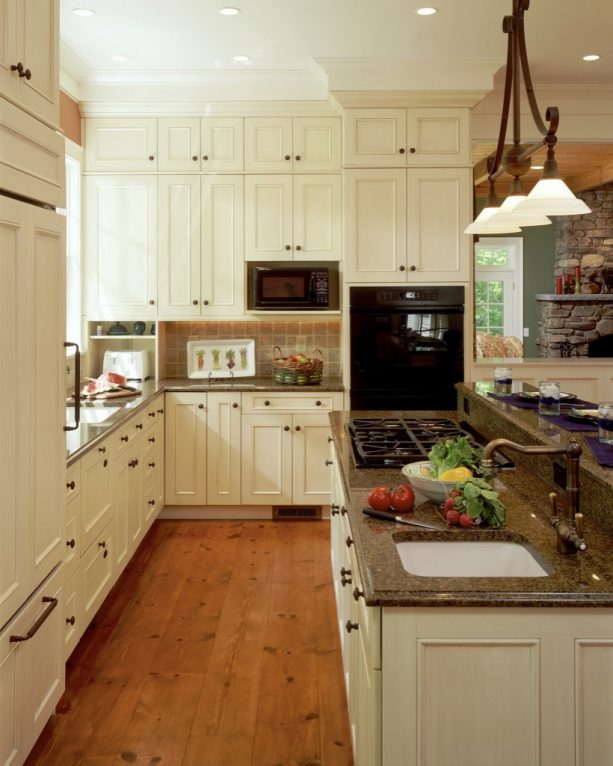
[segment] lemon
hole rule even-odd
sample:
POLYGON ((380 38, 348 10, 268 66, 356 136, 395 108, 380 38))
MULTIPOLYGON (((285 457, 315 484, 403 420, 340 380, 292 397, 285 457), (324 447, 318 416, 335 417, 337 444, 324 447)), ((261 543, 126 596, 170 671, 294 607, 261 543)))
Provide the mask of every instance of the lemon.
POLYGON ((456 468, 450 469, 442 473, 438 478, 443 481, 458 482, 465 481, 473 476, 472 471, 466 467, 462 466, 456 468))

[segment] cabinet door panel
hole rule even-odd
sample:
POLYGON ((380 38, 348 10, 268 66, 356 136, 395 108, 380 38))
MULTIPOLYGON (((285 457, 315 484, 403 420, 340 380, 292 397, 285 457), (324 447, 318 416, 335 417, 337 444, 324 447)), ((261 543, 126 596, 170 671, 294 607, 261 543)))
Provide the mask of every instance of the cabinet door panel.
POLYGON ((294 176, 293 203, 294 210, 293 231, 293 260, 312 260, 335 261, 341 259, 341 177, 333 175, 315 175, 311 176, 294 176))
POLYGON ((407 261, 409 268, 416 267, 409 275, 409 280, 418 282, 468 280, 470 273, 470 239, 462 233, 470 219, 470 171, 466 169, 428 169, 422 170, 408 170, 407 215, 408 245, 407 261))
POLYGON ((113 562, 114 556, 112 522, 106 527, 90 546, 81 559, 81 569, 84 616, 84 625, 89 624, 93 618, 111 588, 114 581, 114 571, 113 562))
POLYGON ((86 170, 104 172, 155 172, 157 168, 157 120, 153 118, 96 118, 86 120, 86 170))
MULTIPOLYGON (((112 509, 112 490, 110 461, 107 448, 105 452, 101 452, 97 449, 92 450, 82 458, 82 490, 81 539, 83 550, 86 550, 94 539, 108 522, 112 509)), ((102 444, 101 449, 106 447, 102 444)))
POLYGON ((293 236, 292 231, 292 176, 272 175, 270 176, 247 176, 245 182, 245 254, 246 260, 287 260, 291 258, 293 236))
POLYGON ((209 172, 237 172, 243 170, 243 118, 203 118, 201 125, 201 142, 202 170, 209 172))
POLYGON ((200 170, 200 118, 158 118, 158 169, 162 171, 187 172, 200 170))
POLYGON ((300 171, 313 171, 322 172, 340 169, 340 118, 330 117, 320 118, 293 118, 293 169, 300 171))
POLYGON ((345 167, 406 167, 406 109, 346 109, 344 116, 344 139, 343 143, 344 163, 345 167))
POLYGON ((87 247, 86 276, 88 300, 88 313, 91 318, 116 320, 119 316, 123 318, 133 317, 137 319, 156 315, 157 279, 157 185, 155 177, 139 176, 89 176, 86 180, 86 195, 87 247))
POLYGON ((59 12, 57 0, 23 0, 23 63, 31 72, 31 79, 22 78, 20 100, 26 108, 30 109, 41 118, 53 124, 59 124, 59 12))
POLYGON ((329 443, 330 429, 327 415, 293 415, 293 502, 299 504, 330 504, 330 470, 326 463, 329 458, 329 443))
POLYGON ((437 166, 462 165, 470 166, 471 162, 469 135, 469 121, 468 110, 460 110, 439 108, 427 109, 407 109, 407 165, 437 166))
POLYGON ((158 310, 161 315, 173 315, 186 316, 200 315, 200 178, 196 176, 160 176, 158 180, 158 310))
POLYGON ((207 419, 206 394, 177 393, 166 395, 165 412, 166 423, 165 446, 165 502, 169 505, 206 505, 206 435, 207 419))
POLYGON ((250 172, 287 172, 292 170, 292 118, 245 118, 244 124, 245 134, 245 171, 250 172))
POLYGON ((242 176, 219 176, 202 177, 201 208, 201 248, 202 264, 200 293, 201 297, 201 311, 204 316, 229 315, 242 315, 244 311, 244 182, 242 176))
POLYGON ((347 255, 347 278, 351 281, 406 281, 406 170, 363 170, 358 171, 347 171, 344 202, 345 248, 347 255))
POLYGON ((207 502, 212 505, 241 505, 241 417, 240 394, 220 393, 207 394, 208 404, 207 479, 207 502))
POLYGON ((252 415, 243 416, 242 429, 242 504, 268 504, 288 503, 292 501, 292 448, 291 415, 252 415))

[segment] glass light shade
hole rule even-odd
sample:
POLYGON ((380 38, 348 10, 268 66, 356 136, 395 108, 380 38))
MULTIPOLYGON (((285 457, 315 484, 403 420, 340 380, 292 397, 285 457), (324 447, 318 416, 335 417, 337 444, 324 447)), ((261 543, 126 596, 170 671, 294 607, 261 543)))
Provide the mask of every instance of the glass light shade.
POLYGON ((499 215, 500 207, 489 206, 484 208, 474 221, 463 232, 467 234, 486 234, 519 233, 522 232, 517 225, 504 222, 501 224, 490 223, 490 220, 499 215))
POLYGON ((590 213, 590 208, 581 200, 576 197, 562 179, 548 178, 539 181, 531 191, 525 200, 517 205, 515 209, 516 213, 551 215, 570 215, 590 213))
POLYGON ((526 195, 512 194, 505 199, 496 213, 488 218, 487 223, 493 225, 502 225, 506 226, 510 224, 520 227, 538 226, 551 224, 551 220, 544 215, 535 213, 521 213, 516 211, 517 206, 526 199, 526 195))

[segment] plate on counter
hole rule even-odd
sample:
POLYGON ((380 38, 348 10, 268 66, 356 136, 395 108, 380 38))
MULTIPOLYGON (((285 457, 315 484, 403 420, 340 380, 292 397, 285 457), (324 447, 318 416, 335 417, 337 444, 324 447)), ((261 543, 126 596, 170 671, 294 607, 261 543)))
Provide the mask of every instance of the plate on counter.
MULTIPOLYGON (((539 397, 539 391, 527 391, 525 392, 520 392, 518 395, 520 398, 531 401, 538 401, 539 397)), ((563 402, 569 402, 578 399, 576 395, 568 393, 560 392, 560 400, 563 402)))
POLYGON ((222 340, 190 341, 187 344, 187 370, 189 378, 230 378, 255 376, 255 341, 251 339, 226 339, 222 340))
POLYGON ((570 412, 567 413, 567 417, 580 422, 597 425, 598 421, 598 409, 589 409, 571 408, 570 412))

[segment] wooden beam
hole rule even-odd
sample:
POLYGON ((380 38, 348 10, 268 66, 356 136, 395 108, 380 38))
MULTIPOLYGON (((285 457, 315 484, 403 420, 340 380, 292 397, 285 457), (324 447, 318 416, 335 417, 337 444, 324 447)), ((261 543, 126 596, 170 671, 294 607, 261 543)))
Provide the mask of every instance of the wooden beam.
POLYGON ((576 193, 598 187, 613 182, 613 161, 611 161, 571 177, 564 179, 571 190, 576 193))

